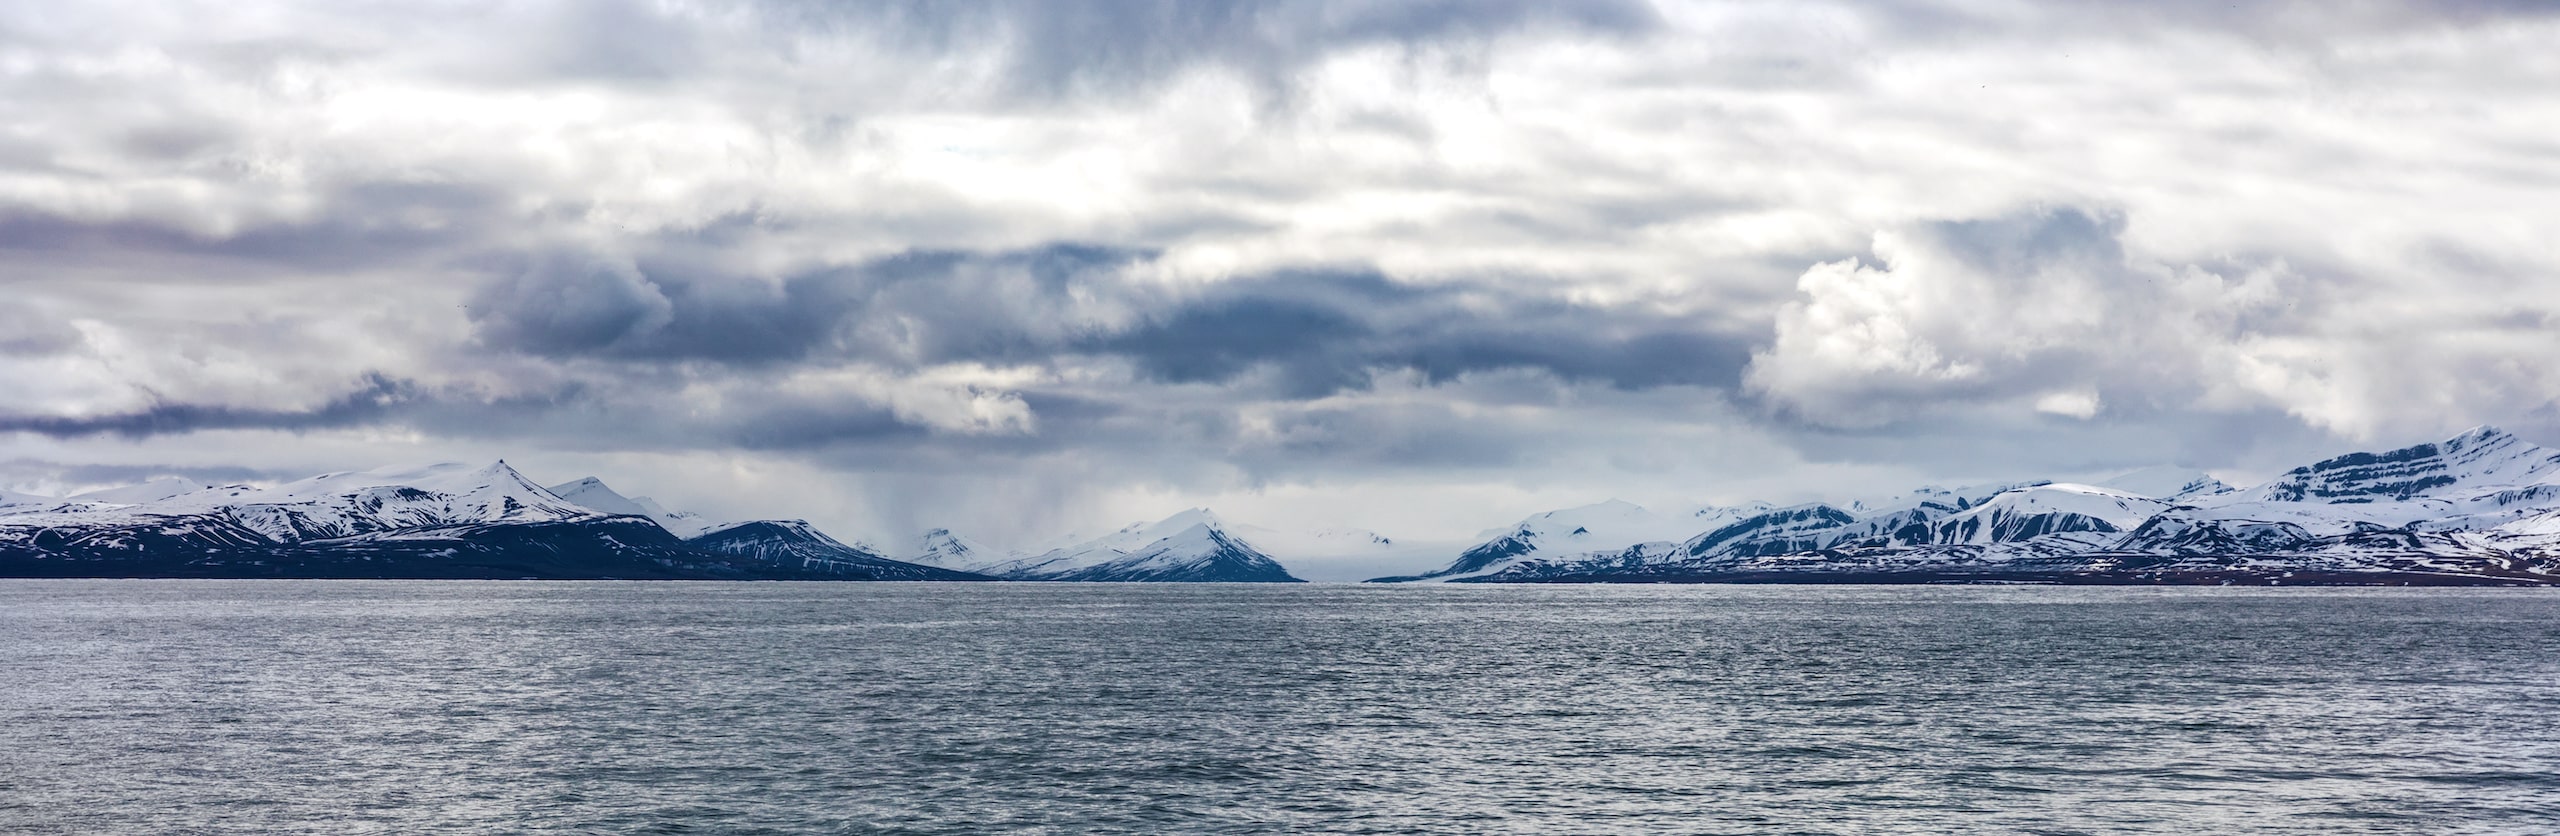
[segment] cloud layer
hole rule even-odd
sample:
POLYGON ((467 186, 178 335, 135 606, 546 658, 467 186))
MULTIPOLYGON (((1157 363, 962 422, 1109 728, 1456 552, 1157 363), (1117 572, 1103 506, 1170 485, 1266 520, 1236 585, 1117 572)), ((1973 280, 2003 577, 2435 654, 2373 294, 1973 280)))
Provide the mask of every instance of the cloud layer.
POLYGON ((565 479, 590 471, 717 514, 767 509, 882 538, 952 524, 998 542, 1213 501, 1241 518, 1464 533, 1533 511, 1615 495, 1648 502, 1786 498, 1892 482, 2048 475, 2174 462, 2246 474, 2306 455, 2496 423, 2560 438, 2560 259, 2545 244, 2560 177, 2560 67, 2547 56, 2560 24, 2544 3, 2148 4, 1811 3, 673 2, 98 4, 0 13, 0 367, 1 488, 150 472, 259 473, 498 455, 565 479))

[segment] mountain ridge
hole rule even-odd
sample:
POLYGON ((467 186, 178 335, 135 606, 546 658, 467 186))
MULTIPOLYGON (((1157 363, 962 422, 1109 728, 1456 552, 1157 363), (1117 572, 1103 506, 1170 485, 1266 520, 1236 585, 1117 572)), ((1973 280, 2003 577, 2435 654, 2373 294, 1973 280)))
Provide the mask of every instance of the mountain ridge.
POLYGON ((271 487, 240 485, 199 488, 145 502, 48 501, 0 507, 0 577, 273 577, 982 580, 968 573, 906 564, 849 548, 801 522, 771 524, 753 537, 681 538, 647 514, 616 513, 636 506, 593 479, 570 483, 603 491, 588 498, 611 509, 587 508, 535 483, 501 460, 479 468, 455 463, 328 473, 271 487))
POLYGON ((1304 582, 1230 529, 1228 524, 1206 508, 1190 508, 1151 523, 1135 523, 1099 538, 1056 548, 1033 555, 1008 557, 972 567, 971 571, 1011 580, 1045 580, 1098 582, 1304 582))
POLYGON ((1820 503, 1773 510, 1682 541, 1640 544, 1619 550, 1521 561, 1461 582, 1872 582, 2560 584, 2560 453, 2484 425, 2448 439, 2376 453, 2348 453, 2295 469, 2245 491, 2198 479, 2183 479, 2166 498, 2103 487, 2055 482, 2014 486, 1982 499, 1853 510, 1820 503))
MULTIPOLYGON (((1926 487, 1876 502, 1714 505, 1664 514, 1616 500, 1540 513, 1486 532, 1474 545, 1433 546, 1441 565, 1371 579, 1375 582, 1545 582, 2560 583, 2560 452, 2486 425, 2438 441, 2327 457, 2241 489, 2199 471, 2153 467, 2088 483, 2035 481, 1950 489, 1926 487)), ((1291 565, 1320 550, 1339 562, 1430 558, 1413 543, 1350 527, 1294 532, 1234 524, 1201 507, 1028 554, 997 554, 946 529, 928 531, 906 556, 834 537, 797 518, 715 522, 620 493, 593 476, 543 487, 501 460, 481 466, 447 463, 335 472, 272 485, 210 485, 170 477, 59 498, 0 491, 0 576, 51 576, 827 578, 1135 582, 1302 582, 1291 565)))

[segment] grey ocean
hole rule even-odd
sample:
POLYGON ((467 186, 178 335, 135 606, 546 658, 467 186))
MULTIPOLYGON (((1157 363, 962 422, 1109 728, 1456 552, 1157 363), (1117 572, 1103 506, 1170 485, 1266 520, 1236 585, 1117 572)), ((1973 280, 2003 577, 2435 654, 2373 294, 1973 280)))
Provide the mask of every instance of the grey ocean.
POLYGON ((1803 832, 2560 833, 2560 594, 2529 590, 2440 590, 1650 586, 1492 587, 795 583, 0 581, 0 833, 152 833, 1803 832))

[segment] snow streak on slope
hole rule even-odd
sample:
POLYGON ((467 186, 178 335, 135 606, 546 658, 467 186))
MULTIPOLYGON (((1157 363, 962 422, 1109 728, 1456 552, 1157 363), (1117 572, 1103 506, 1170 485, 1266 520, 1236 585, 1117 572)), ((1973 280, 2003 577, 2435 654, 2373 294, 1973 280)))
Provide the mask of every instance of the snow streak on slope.
POLYGON ((2021 541, 2048 534, 2076 532, 2116 533, 2131 530, 2172 505, 2166 501, 2088 485, 2051 484, 2003 492, 1971 508, 1932 523, 1929 544, 1985 544, 2021 541))

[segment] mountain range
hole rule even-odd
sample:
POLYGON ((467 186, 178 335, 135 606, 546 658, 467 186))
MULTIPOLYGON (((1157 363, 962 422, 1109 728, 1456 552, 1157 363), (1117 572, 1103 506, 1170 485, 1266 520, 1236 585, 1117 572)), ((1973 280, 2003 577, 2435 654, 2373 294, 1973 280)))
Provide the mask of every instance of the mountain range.
POLYGON ((1957 490, 1927 490, 1875 507, 1810 504, 1764 509, 1678 540, 1655 540, 1607 550, 1543 549, 1489 561, 1461 558, 1433 578, 1466 582, 1908 582, 2542 584, 2560 583, 2560 452, 2485 426, 2447 440, 2378 453, 2352 453, 2293 469, 2263 485, 2237 490, 2206 477, 2153 474, 2112 485, 2037 483, 1957 490))
POLYGON ((1543 513, 1481 534, 1473 544, 1404 542, 1356 528, 1293 532, 1233 524, 1203 507, 1026 552, 995 552, 949 530, 934 530, 894 557, 875 547, 838 540, 799 520, 714 521, 620 493, 593 477, 542 487, 502 461, 481 467, 452 464, 326 474, 275 486, 207 485, 169 478, 58 498, 0 491, 0 577, 321 577, 1300 582, 1293 566, 1324 579, 1355 579, 1406 566, 1374 582, 1950 582, 2366 584, 2560 584, 2560 452, 2485 426, 2440 442, 2328 458, 2242 490, 2195 471, 2156 467, 2093 483, 2037 482, 1919 490, 1877 503, 1740 504, 1658 512, 1618 501, 1543 513))
POLYGON ((800 521, 765 520, 713 525, 617 494, 593 478, 546 489, 501 461, 479 468, 455 464, 325 474, 269 488, 246 485, 207 486, 165 481, 57 499, 16 494, 0 498, 0 577, 226 577, 976 580, 983 576, 894 560, 838 542, 800 521))

